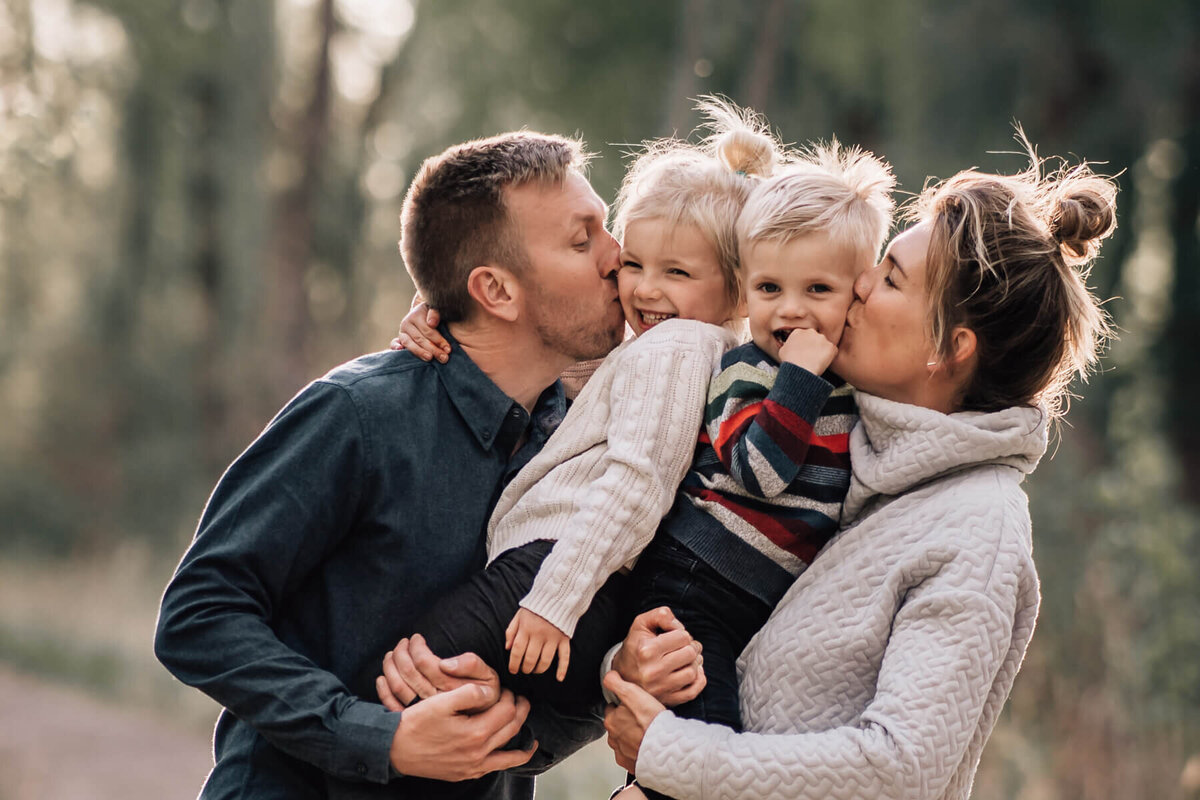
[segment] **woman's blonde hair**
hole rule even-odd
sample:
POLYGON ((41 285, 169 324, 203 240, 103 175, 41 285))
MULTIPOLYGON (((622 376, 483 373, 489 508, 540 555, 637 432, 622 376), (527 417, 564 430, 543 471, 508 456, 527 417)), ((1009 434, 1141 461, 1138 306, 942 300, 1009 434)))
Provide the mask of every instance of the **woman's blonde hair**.
POLYGON ((740 298, 736 222, 755 180, 771 175, 787 155, 762 116, 717 97, 703 97, 696 107, 707 117, 707 134, 698 144, 672 137, 646 142, 626 173, 615 204, 614 235, 621 241, 630 222, 643 219, 658 219, 671 226, 688 225, 698 228, 709 240, 717 254, 730 301, 740 298))
POLYGON ((1086 163, 1049 171, 1020 131, 1017 135, 1032 160, 1028 170, 1006 177, 967 170, 923 192, 905 215, 911 221, 931 224, 926 281, 930 302, 932 335, 939 359, 951 355, 953 329, 962 325, 976 334, 977 363, 960 400, 964 410, 996 410, 1016 405, 1043 404, 1054 417, 1064 412, 1070 383, 1077 376, 1085 379, 1113 331, 1109 318, 1085 283, 1101 242, 1116 229, 1115 181, 1093 173, 1086 163))

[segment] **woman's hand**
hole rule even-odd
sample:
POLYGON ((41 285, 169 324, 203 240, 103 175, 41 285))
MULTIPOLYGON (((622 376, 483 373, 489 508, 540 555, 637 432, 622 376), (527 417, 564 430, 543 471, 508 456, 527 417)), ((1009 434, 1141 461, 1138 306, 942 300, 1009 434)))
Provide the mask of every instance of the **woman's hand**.
POLYGON ((706 685, 701 644, 695 641, 669 609, 664 606, 642 613, 635 618, 627 635, 614 657, 612 666, 623 679, 639 686, 660 702, 668 706, 675 706, 695 698, 706 685))
POLYGON ((440 321, 440 316, 436 310, 429 307, 423 300, 416 303, 402 321, 397 337, 391 341, 390 348, 394 350, 406 349, 423 360, 427 361, 436 356, 441 363, 447 362, 450 352, 449 344, 436 328, 440 321))
POLYGON ((519 608, 506 630, 506 648, 510 650, 509 670, 511 674, 524 673, 544 673, 557 654, 558 660, 556 678, 560 683, 565 679, 569 662, 570 650, 570 638, 553 624, 539 615, 525 608, 519 608))
POLYGON ((636 774, 636 766, 639 750, 646 731, 655 718, 666 710, 665 706, 639 687, 622 679, 616 671, 610 671, 603 679, 604 686, 618 698, 620 705, 608 707, 605 716, 605 727, 608 734, 608 743, 614 752, 616 763, 630 773, 636 774))

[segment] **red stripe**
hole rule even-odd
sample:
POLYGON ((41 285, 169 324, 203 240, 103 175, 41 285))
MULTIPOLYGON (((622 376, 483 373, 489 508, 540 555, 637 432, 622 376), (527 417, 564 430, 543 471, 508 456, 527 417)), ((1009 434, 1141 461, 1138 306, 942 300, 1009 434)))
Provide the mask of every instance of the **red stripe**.
POLYGON ((778 518, 733 503, 730 498, 708 489, 692 492, 700 499, 718 504, 732 512, 747 522, 777 546, 796 556, 809 565, 815 557, 824 541, 819 545, 805 539, 803 532, 812 533, 811 527, 804 523, 797 521, 794 530, 778 518))
POLYGON ((719 425, 717 442, 712 443, 719 453, 725 453, 728 441, 736 435, 741 428, 756 416, 762 403, 758 402, 748 405, 719 425))

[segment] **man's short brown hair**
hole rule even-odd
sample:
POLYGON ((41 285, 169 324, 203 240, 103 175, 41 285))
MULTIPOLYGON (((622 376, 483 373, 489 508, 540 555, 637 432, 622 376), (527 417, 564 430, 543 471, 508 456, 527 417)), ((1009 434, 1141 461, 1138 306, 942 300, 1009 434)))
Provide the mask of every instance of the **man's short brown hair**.
POLYGON ((561 183, 571 169, 582 172, 590 156, 581 141, 558 136, 523 131, 503 134, 457 145, 424 161, 408 190, 401 215, 401 251, 412 279, 428 304, 438 310, 444 322, 458 322, 471 316, 473 304, 467 290, 468 275, 476 267, 486 263, 498 264, 519 272, 527 262, 527 255, 503 199, 504 189, 530 182, 561 183))

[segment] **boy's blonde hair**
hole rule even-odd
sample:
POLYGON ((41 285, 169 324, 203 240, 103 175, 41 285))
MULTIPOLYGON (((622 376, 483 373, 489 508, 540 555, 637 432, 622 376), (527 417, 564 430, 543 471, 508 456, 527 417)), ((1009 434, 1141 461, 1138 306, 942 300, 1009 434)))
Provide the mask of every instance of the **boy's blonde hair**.
POLYGON ((690 225, 698 228, 714 247, 724 277, 727 296, 735 303, 740 296, 739 264, 736 222, 756 180, 770 175, 785 157, 784 150, 760 115, 718 98, 706 97, 696 107, 706 115, 708 135, 698 144, 671 137, 647 142, 626 173, 615 205, 614 236, 623 241, 628 224, 637 220, 658 219, 671 226, 690 225))
POLYGON ((798 152, 786 167, 757 186, 745 205, 737 223, 738 237, 743 246, 762 241, 788 242, 814 232, 826 233, 835 242, 877 256, 890 228, 894 203, 891 195, 896 183, 890 167, 885 161, 858 147, 843 148, 835 139, 828 144, 816 144, 798 152))

